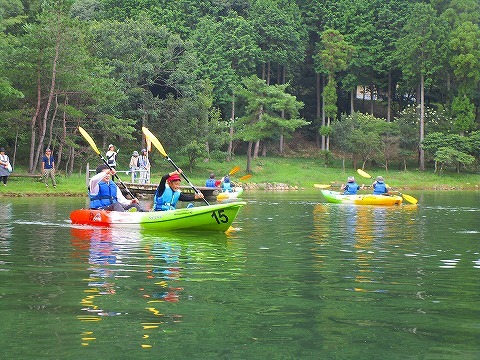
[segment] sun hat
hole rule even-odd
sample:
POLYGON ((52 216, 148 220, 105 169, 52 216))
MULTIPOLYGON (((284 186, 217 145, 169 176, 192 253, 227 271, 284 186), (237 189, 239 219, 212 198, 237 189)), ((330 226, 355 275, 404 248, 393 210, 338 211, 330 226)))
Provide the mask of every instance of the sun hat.
POLYGON ((376 181, 380 181, 383 182, 384 180, 385 179, 381 176, 377 176, 376 179, 376 181))
POLYGON ((44 151, 47 152, 52 151, 50 150, 52 149, 48 148, 44 151))
POLYGON ((350 182, 354 182, 355 180, 356 179, 352 176, 349 176, 347 181, 350 182))
POLYGON ((142 149, 141 151, 142 153, 148 151, 146 149, 142 149))
POLYGON ((0 152, 5 152, 5 148, 4 147, 0 147, 0 152))
POLYGON ((114 145, 113 144, 109 144, 108 147, 109 148, 114 147, 114 145))
POLYGON ((133 151, 133 156, 139 156, 139 155, 138 151, 133 151))
POLYGON ((180 180, 181 182, 181 179, 179 175, 177 174, 173 174, 175 175, 171 175, 167 180, 169 182, 180 180))

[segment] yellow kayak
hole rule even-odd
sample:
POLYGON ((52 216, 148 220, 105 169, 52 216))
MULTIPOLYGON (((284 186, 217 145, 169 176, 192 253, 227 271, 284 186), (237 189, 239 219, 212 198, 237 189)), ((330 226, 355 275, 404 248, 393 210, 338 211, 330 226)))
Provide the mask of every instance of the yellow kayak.
POLYGON ((401 205, 403 200, 402 196, 394 195, 378 195, 368 194, 346 195, 342 193, 334 191, 326 190, 321 190, 322 194, 329 203, 342 203, 360 205, 380 205, 384 206, 401 205))

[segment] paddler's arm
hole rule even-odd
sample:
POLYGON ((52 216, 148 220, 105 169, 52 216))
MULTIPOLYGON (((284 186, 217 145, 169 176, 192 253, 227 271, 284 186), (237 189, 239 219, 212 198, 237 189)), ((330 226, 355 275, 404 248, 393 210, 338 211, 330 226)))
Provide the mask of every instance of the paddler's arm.
POLYGON ((105 176, 106 175, 105 172, 100 172, 92 177, 90 180, 89 187, 90 191, 89 191, 91 195, 97 195, 99 191, 99 187, 98 184, 105 176))
POLYGON ((139 203, 138 199, 135 198, 131 200, 125 198, 122 192, 118 186, 117 184, 117 201, 124 206, 127 206, 132 204, 133 203, 139 203))
POLYGON ((200 192, 199 194, 195 193, 196 194, 187 194, 181 193, 179 199, 181 201, 193 201, 202 198, 203 200, 204 196, 203 193, 200 192))

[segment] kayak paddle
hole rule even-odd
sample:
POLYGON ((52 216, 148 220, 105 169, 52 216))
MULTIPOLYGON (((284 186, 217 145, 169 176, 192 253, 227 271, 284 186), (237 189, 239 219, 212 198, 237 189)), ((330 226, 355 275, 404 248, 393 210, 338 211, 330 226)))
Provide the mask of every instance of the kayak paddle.
POLYGON ((315 189, 316 188, 323 189, 329 188, 332 186, 329 184, 314 184, 315 189))
MULTIPOLYGON (((176 170, 180 172, 180 170, 178 167, 169 156, 168 156, 159 140, 156 138, 154 134, 150 132, 150 130, 145 127, 142 127, 142 131, 148 140, 149 139, 152 143, 157 149, 165 158, 167 160, 173 165, 176 170)), ((195 192, 195 193, 200 194, 199 190, 190 182, 183 172, 181 172, 182 177, 187 181, 190 186, 195 192)), ((206 199, 202 198, 204 202, 208 205, 210 205, 206 199)))
MULTIPOLYGON (((418 200, 414 197, 413 196, 401 193, 399 193, 405 200, 413 204, 417 204, 418 202, 418 200)), ((366 178, 371 178, 372 176, 366 172, 361 169, 357 169, 357 173, 366 178)))
MULTIPOLYGON (((97 153, 105 164, 111 170, 113 170, 106 160, 101 154, 94 141, 88 133, 80 126, 78 128, 83 137, 85 138, 90 145, 94 151, 96 153, 97 153)), ((130 195, 132 199, 135 199, 135 197, 130 191, 117 174, 115 174, 115 176, 124 188, 128 194, 129 195, 130 195)))
POLYGON ((247 174, 239 178, 240 181, 246 180, 252 177, 252 174, 247 174))
POLYGON ((236 173, 240 170, 240 166, 234 166, 236 167, 232 168, 228 175, 230 175, 230 176, 235 174, 236 173))

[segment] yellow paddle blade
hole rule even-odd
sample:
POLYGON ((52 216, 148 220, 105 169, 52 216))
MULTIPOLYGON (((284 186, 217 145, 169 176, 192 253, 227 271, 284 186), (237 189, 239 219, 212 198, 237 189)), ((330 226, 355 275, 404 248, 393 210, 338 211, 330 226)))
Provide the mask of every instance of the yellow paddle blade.
POLYGON ((229 173, 229 175, 233 175, 239 171, 240 170, 240 166, 235 166, 234 169, 233 167, 229 173))
POLYGON ((252 174, 248 174, 246 175, 245 175, 239 178, 239 180, 244 181, 242 180, 246 180, 252 177, 252 174))
POLYGON ((314 186, 315 188, 324 189, 331 187, 331 185, 329 184, 314 184, 314 186))
POLYGON ((367 178, 371 178, 371 175, 361 169, 357 169, 357 173, 363 177, 367 178))
POLYGON ((401 194, 404 199, 412 204, 417 204, 418 202, 418 201, 415 197, 405 194, 401 194))
POLYGON ((145 127, 142 127, 142 131, 146 137, 157 149, 164 157, 168 157, 168 156, 159 140, 158 140, 154 134, 150 132, 150 130, 145 127))
POLYGON ((83 137, 84 137, 93 149, 99 156, 100 154, 100 152, 96 145, 94 141, 88 133, 80 126, 78 128, 83 137))

